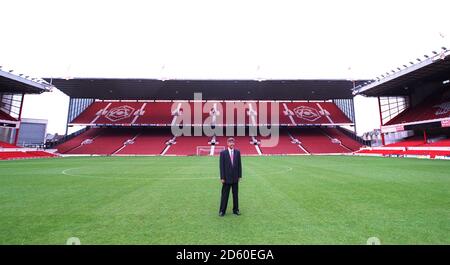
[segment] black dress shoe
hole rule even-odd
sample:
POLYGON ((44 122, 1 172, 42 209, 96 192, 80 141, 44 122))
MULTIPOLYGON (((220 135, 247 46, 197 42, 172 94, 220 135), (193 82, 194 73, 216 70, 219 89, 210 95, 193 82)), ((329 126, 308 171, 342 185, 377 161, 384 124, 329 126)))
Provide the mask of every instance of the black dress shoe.
POLYGON ((239 216, 240 215, 241 215, 240 211, 236 211, 234 212, 232 213, 239 216))
POLYGON ((221 217, 223 217, 225 214, 222 212, 220 212, 219 215, 221 217))

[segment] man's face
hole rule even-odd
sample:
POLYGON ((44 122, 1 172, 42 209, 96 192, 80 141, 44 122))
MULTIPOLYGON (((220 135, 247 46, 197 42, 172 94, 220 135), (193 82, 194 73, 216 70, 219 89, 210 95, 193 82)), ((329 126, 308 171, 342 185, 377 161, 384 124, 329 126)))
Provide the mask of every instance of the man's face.
POLYGON ((228 146, 230 149, 234 149, 234 143, 235 145, 234 141, 228 141, 228 146))

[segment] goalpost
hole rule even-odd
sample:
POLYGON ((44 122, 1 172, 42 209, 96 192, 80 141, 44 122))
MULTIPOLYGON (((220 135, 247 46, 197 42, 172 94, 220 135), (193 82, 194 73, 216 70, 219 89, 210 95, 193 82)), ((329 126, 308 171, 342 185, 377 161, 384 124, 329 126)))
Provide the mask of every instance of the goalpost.
POLYGON ((196 149, 196 155, 199 156, 204 156, 217 155, 223 150, 225 150, 225 146, 218 146, 212 145, 210 146, 197 146, 196 149))
POLYGON ((212 152, 212 155, 219 155, 221 151, 225 150, 227 148, 224 146, 215 146, 212 148, 214 148, 212 152))
POLYGON ((199 156, 206 156, 210 155, 212 146, 197 146, 196 149, 196 155, 199 156))

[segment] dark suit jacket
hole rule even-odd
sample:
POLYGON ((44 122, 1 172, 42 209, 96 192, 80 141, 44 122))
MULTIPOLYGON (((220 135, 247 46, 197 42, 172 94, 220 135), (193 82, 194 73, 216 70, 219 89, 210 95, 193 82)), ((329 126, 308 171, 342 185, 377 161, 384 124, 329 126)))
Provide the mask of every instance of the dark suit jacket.
POLYGON ((220 152, 220 175, 221 179, 224 179, 226 184, 232 184, 237 183, 242 176, 242 171, 241 158, 240 151, 236 149, 235 148, 233 152, 234 160, 232 165, 230 155, 228 149, 228 148, 220 152))

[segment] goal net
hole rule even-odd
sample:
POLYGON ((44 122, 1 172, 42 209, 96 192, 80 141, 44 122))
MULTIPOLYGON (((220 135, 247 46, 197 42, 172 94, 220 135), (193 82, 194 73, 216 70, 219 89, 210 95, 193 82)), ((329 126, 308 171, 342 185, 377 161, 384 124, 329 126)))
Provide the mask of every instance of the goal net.
POLYGON ((226 149, 226 147, 224 146, 218 146, 213 145, 209 146, 197 146, 196 148, 196 152, 197 156, 208 156, 212 154, 213 155, 217 155, 222 151, 226 149))
POLYGON ((197 156, 209 156, 211 152, 211 146, 197 146, 197 150, 196 152, 197 156))

